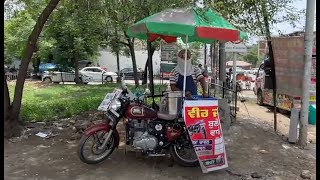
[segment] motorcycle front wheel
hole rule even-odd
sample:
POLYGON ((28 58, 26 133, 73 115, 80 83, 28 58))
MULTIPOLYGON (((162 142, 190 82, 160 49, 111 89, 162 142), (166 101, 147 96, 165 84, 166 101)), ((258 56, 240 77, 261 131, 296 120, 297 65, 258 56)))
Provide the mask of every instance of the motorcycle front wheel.
POLYGON ((193 147, 191 143, 189 146, 185 146, 171 145, 169 151, 170 149, 170 153, 174 161, 178 163, 180 165, 186 167, 194 167, 199 166, 199 162, 197 156, 193 147))
POLYGON ((81 161, 88 164, 95 164, 99 163, 103 161, 111 155, 115 148, 115 140, 113 135, 111 135, 109 142, 108 141, 105 147, 100 146, 103 144, 104 138, 107 132, 105 131, 99 131, 94 134, 89 136, 87 135, 83 135, 80 141, 78 151, 78 155, 81 161))

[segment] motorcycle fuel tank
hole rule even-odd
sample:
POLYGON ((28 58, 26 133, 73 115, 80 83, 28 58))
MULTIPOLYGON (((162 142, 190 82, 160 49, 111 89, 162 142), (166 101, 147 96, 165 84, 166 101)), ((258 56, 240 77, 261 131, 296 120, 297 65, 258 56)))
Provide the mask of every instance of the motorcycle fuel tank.
POLYGON ((151 108, 148 107, 142 104, 133 103, 129 105, 128 106, 126 112, 126 117, 129 119, 149 120, 153 120, 157 119, 157 112, 151 108))

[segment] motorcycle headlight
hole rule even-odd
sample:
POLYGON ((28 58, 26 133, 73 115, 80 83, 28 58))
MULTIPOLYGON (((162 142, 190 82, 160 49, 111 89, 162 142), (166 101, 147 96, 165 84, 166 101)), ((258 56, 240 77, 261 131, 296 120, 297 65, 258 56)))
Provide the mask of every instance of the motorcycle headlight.
POLYGON ((110 105, 110 108, 116 110, 116 111, 121 107, 121 103, 118 99, 114 99, 110 105))

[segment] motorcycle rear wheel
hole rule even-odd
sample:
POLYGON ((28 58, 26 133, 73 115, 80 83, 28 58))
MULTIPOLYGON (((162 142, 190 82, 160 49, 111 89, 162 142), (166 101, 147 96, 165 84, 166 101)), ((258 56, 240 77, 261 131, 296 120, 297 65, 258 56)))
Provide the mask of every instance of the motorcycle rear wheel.
POLYGON ((103 161, 111 155, 115 148, 115 140, 113 135, 111 135, 110 139, 106 146, 102 149, 97 148, 102 144, 103 140, 104 140, 103 135, 108 132, 103 131, 99 131, 92 135, 83 135, 79 142, 78 155, 81 161, 88 164, 95 164, 99 163, 103 161), (97 158, 91 159, 86 155, 85 154, 85 145, 89 142, 90 138, 94 138, 94 143, 91 147, 91 155, 98 155, 98 157, 97 158))
MULTIPOLYGON (((194 167, 199 166, 199 163, 198 158, 193 159, 189 160, 182 158, 178 151, 178 146, 174 145, 171 145, 169 148, 170 153, 174 161, 178 163, 180 165, 186 167, 194 167)), ((187 149, 189 150, 193 150, 194 152, 193 146, 192 149, 187 149)), ((196 154, 195 155, 194 153, 195 157, 197 157, 196 154)))

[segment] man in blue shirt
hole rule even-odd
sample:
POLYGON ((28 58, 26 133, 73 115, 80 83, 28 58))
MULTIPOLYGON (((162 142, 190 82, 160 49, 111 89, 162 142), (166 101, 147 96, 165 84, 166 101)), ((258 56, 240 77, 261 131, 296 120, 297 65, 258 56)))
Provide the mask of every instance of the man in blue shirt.
MULTIPOLYGON (((196 82, 194 81, 199 81, 203 90, 203 97, 208 97, 208 93, 205 84, 205 79, 199 67, 194 67, 191 63, 191 53, 188 49, 187 52, 187 58, 186 79, 186 95, 187 97, 191 97, 191 95, 198 95, 197 90, 196 82)), ((172 91, 183 91, 184 74, 185 58, 185 51, 183 48, 178 54, 177 62, 177 66, 173 69, 172 74, 170 78, 170 86, 172 91)))

